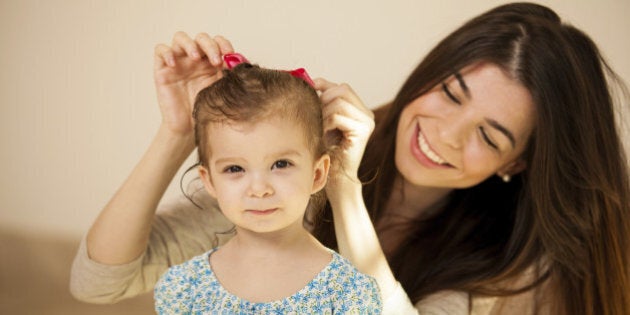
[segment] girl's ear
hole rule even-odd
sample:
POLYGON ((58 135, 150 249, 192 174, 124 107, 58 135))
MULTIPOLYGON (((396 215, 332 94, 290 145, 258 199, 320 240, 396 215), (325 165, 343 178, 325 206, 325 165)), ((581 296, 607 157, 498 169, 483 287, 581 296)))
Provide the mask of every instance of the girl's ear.
POLYGON ((324 154, 316 161, 314 171, 314 178, 313 183, 312 194, 317 192, 324 188, 327 182, 329 169, 330 169, 330 157, 328 154, 324 154))
POLYGON ((204 186, 206 190, 212 197, 216 199, 216 192, 212 183, 211 176, 210 178, 210 173, 206 168, 206 167, 200 165, 198 168, 199 175, 204 186))

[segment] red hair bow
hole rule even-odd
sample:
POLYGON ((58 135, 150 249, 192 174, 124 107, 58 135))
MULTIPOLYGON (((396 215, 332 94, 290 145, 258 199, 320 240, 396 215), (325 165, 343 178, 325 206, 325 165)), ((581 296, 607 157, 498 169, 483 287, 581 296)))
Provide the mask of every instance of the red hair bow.
MULTIPOLYGON (((231 54, 227 54, 223 56, 223 59, 226 64, 228 69, 231 69, 242 63, 250 63, 244 56, 238 53, 233 53, 231 54)), ((289 73, 294 77, 302 79, 307 82, 310 86, 314 87, 314 83, 304 68, 300 68, 288 71, 286 70, 280 70, 289 73)))

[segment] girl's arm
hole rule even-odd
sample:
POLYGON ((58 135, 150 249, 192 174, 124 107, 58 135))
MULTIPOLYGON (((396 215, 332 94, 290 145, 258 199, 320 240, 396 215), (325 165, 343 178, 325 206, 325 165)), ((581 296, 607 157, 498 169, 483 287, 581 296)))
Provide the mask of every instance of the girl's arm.
POLYGON ((341 133, 340 142, 335 144, 337 149, 333 154, 340 163, 331 170, 326 188, 326 192, 333 211, 333 217, 339 252, 353 263, 359 271, 375 278, 380 288, 384 314, 416 314, 417 310, 413 306, 395 278, 389 266, 366 208, 362 194, 362 186, 358 178, 357 172, 368 139, 374 128, 374 115, 362 102, 347 84, 338 85, 322 79, 316 79, 316 87, 321 93, 320 97, 323 104, 324 127, 326 133, 337 132, 341 133))

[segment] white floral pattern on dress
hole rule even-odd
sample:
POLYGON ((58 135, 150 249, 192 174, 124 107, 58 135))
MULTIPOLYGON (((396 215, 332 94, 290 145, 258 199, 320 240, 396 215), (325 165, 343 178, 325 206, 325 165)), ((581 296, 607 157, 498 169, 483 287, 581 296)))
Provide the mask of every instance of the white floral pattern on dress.
POLYGON ((362 274, 347 260, 334 251, 330 250, 333 257, 330 263, 303 288, 294 294, 284 299, 271 302, 255 303, 240 298, 230 293, 222 287, 212 270, 209 263, 209 257, 214 249, 179 265, 171 267, 159 280, 154 290, 155 308, 158 314, 258 314, 380 314, 382 307, 379 290, 376 282, 372 277, 362 274))

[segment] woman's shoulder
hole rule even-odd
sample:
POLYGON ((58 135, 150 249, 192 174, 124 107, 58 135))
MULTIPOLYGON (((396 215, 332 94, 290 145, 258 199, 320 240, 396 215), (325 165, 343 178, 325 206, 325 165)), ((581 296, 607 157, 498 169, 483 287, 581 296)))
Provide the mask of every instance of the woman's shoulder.
POLYGON ((537 283, 537 285, 521 293, 503 296, 472 296, 472 304, 473 314, 484 314, 497 315, 509 312, 516 315, 541 314, 541 315, 554 314, 553 307, 553 301, 555 294, 549 278, 541 278, 544 273, 544 259, 534 264, 519 274, 503 281, 497 285, 501 288, 509 290, 519 290, 530 286, 537 283))
POLYGON ((332 259, 328 267, 330 273, 336 276, 345 281, 363 281, 368 280, 373 278, 362 273, 347 259, 336 252, 331 250, 332 254, 332 259))

